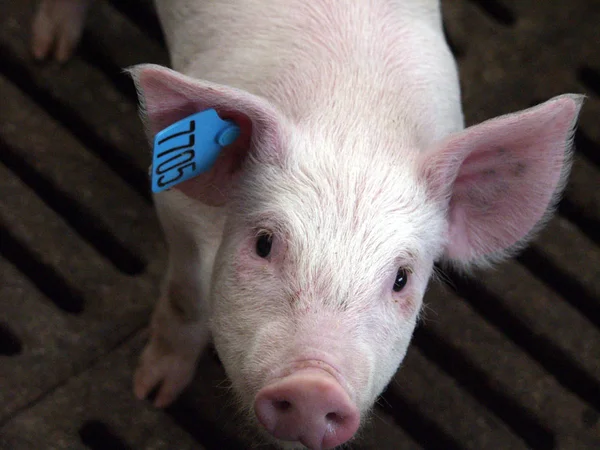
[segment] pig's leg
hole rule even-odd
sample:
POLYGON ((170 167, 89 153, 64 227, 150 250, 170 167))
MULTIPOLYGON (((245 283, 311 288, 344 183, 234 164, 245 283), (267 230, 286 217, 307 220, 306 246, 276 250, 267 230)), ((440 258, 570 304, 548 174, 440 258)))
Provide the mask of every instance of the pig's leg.
POLYGON ((198 301, 198 294, 184 285, 185 281, 177 279, 170 274, 179 267, 172 264, 172 270, 165 280, 163 291, 153 315, 150 327, 150 339, 143 352, 134 377, 134 394, 141 399, 145 398, 154 387, 161 385, 154 403, 156 407, 164 407, 171 403, 190 382, 194 374, 197 359, 209 340, 208 326, 205 318, 200 309, 193 304, 193 300, 198 301))
POLYGON ((207 345, 209 338, 208 318, 206 308, 206 294, 209 275, 203 269, 208 263, 207 256, 211 251, 210 246, 199 237, 197 227, 189 225, 201 214, 196 214, 190 219, 191 206, 181 202, 181 194, 171 192, 155 197, 157 210, 169 245, 169 263, 158 304, 153 315, 150 327, 150 340, 143 352, 134 377, 134 393, 140 399, 145 398, 152 389, 160 385, 154 404, 158 407, 164 407, 171 403, 190 382, 194 373, 198 357, 207 345))
POLYGON ((61 62, 66 61, 70 57, 80 38, 84 25, 86 12, 91 0, 42 0, 39 6, 33 22, 32 33, 32 51, 35 59, 43 59, 49 56, 52 51, 55 59, 61 62))

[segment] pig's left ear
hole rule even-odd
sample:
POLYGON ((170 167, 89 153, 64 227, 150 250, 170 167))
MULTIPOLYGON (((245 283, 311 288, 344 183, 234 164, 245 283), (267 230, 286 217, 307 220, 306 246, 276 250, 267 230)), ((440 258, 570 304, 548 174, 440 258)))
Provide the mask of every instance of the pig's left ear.
POLYGON ((432 151, 424 153, 420 162, 420 169, 426 180, 432 195, 447 206, 448 232, 444 259, 460 267, 489 263, 500 259, 524 243, 554 205, 564 186, 570 167, 570 157, 574 128, 584 97, 577 95, 563 95, 530 109, 487 121, 454 134, 432 151))
POLYGON ((234 144, 224 147, 211 170, 172 187, 187 195, 206 204, 217 206, 224 204, 228 200, 231 188, 239 174, 241 166, 251 151, 260 152, 262 159, 277 158, 281 156, 281 129, 282 121, 281 116, 269 102, 264 99, 241 90, 192 78, 170 69, 158 65, 144 64, 127 69, 135 82, 140 103, 140 113, 151 143, 157 133, 170 125, 195 113, 208 109, 215 109, 220 118, 233 120, 240 128, 241 134, 234 144))

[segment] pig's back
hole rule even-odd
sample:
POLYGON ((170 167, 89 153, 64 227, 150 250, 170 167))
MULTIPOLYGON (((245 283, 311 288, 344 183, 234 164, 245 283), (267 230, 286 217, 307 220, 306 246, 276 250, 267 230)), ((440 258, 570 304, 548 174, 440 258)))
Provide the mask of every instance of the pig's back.
POLYGON ((416 117, 427 117, 428 125, 410 124, 423 127, 423 137, 435 139, 462 127, 458 82, 454 61, 443 38, 439 2, 435 0, 287 0, 273 1, 241 0, 156 0, 157 6, 168 44, 174 69, 195 77, 240 88, 269 99, 293 119, 297 120, 348 101, 347 109, 375 110, 392 115, 397 106, 389 102, 395 97, 416 117))

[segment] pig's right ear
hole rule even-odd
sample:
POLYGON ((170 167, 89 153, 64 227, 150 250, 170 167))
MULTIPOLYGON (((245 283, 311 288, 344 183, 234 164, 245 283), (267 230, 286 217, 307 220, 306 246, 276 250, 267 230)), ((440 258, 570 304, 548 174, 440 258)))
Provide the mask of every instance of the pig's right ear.
POLYGON ((170 69, 158 65, 144 64, 132 67, 128 71, 133 78, 137 89, 140 105, 140 114, 145 125, 147 135, 152 143, 156 133, 176 122, 195 113, 208 109, 214 109, 222 119, 233 120, 240 128, 241 134, 234 144, 224 147, 211 170, 179 184, 174 187, 190 197, 209 205, 218 206, 226 203, 232 188, 249 153, 260 153, 253 156, 266 160, 280 157, 282 147, 281 116, 270 103, 264 99, 241 90, 192 78, 170 69))

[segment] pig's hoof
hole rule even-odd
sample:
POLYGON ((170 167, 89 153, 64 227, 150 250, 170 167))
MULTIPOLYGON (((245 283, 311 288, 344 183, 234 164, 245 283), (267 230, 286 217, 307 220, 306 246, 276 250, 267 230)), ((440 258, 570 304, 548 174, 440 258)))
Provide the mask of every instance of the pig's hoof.
POLYGON ((153 339, 146 347, 141 357, 140 363, 134 375, 134 392, 137 398, 142 399, 146 398, 150 391, 160 384, 160 388, 154 402, 154 406, 158 408, 162 408, 167 406, 172 403, 184 388, 188 385, 192 378, 195 370, 196 360, 194 356, 165 352, 161 345, 156 345, 153 339))
POLYGON ((84 23, 88 0, 42 0, 33 22, 32 33, 32 51, 35 58, 39 60, 44 59, 53 51, 53 57, 60 62, 68 60, 80 38, 84 23))

